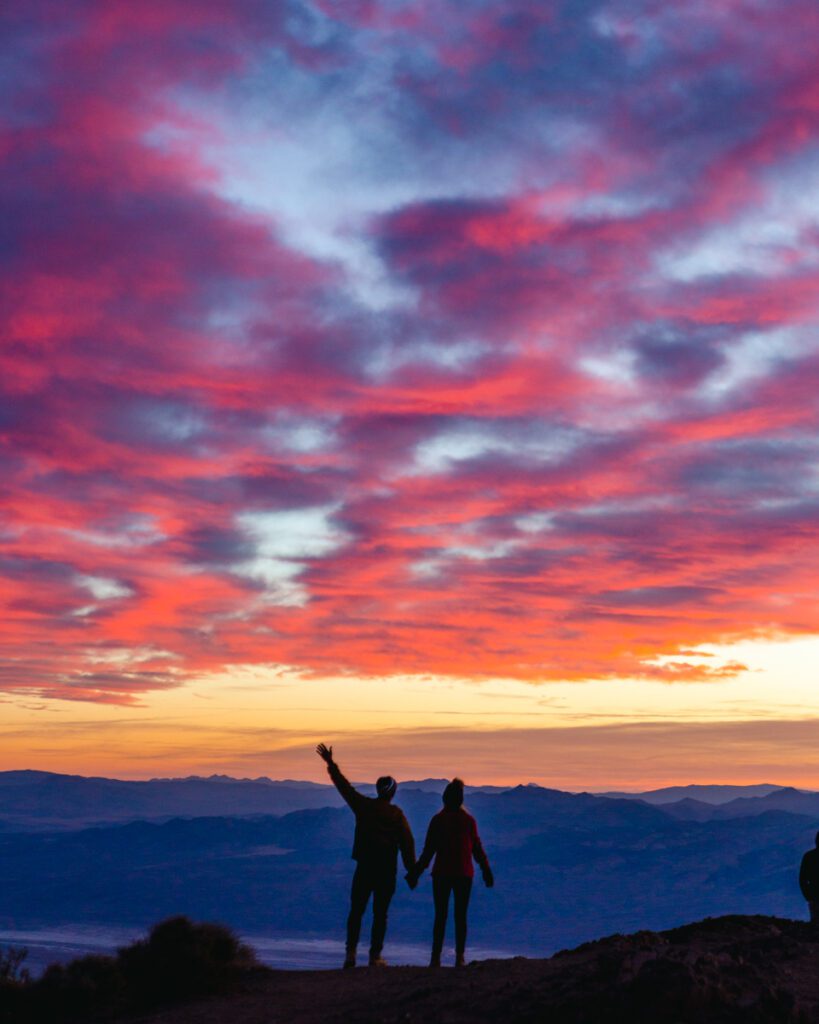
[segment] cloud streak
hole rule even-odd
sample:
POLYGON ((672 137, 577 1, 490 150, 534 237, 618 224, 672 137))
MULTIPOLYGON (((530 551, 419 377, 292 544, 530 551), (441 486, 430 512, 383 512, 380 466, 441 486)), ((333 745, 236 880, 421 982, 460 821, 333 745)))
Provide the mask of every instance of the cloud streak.
MULTIPOLYGON (((459 775, 472 784, 493 783, 516 785, 529 781, 566 790, 644 789, 689 782, 751 784, 762 779, 774 784, 816 788, 819 771, 816 743, 819 721, 809 717, 771 721, 707 722, 632 721, 628 723, 563 727, 434 728, 318 731, 334 744, 340 763, 351 778, 368 782, 388 770, 400 780, 459 775)), ((108 722, 75 720, 1 731, 7 757, 20 751, 33 752, 42 767, 59 771, 68 760, 83 773, 135 778, 224 772, 237 777, 295 778, 326 782, 326 774, 314 755, 316 729, 292 730, 262 727, 198 726, 189 722, 114 720, 108 722)))

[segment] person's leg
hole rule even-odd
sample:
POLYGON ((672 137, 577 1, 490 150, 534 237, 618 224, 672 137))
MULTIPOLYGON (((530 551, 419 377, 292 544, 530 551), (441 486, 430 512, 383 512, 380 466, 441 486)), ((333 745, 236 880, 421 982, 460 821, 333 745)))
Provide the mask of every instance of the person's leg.
POLYGON ((372 888, 372 880, 368 877, 368 873, 358 865, 354 874, 351 887, 350 908, 347 923, 347 933, 345 967, 354 966, 360 933, 362 918, 367 906, 372 888))
POLYGON ((430 966, 440 966, 441 956, 447 920, 449 899, 452 888, 452 883, 451 879, 433 876, 434 917, 432 950, 430 966))
POLYGON ((386 932, 389 906, 395 890, 395 877, 379 878, 373 890, 373 917, 369 958, 371 965, 384 965, 381 956, 386 932))
POLYGON ((810 917, 811 924, 819 924, 819 901, 814 900, 809 901, 810 917))
POLYGON ((463 966, 465 961, 465 951, 467 932, 467 914, 473 879, 466 877, 455 880, 453 884, 455 927, 456 955, 456 966, 463 966))

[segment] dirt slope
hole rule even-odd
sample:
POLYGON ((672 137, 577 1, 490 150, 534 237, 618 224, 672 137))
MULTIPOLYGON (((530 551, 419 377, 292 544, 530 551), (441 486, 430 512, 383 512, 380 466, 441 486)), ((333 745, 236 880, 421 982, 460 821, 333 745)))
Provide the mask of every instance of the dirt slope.
POLYGON ((763 917, 726 917, 711 919, 668 932, 613 936, 543 960, 522 959, 477 962, 462 970, 397 967, 380 970, 305 972, 259 971, 235 994, 138 1018, 144 1024, 373 1024, 450 1024, 491 1022, 548 1022, 554 1024, 600 1024, 608 1021, 653 1024, 762 1024, 819 1022, 819 931, 801 922, 763 917))

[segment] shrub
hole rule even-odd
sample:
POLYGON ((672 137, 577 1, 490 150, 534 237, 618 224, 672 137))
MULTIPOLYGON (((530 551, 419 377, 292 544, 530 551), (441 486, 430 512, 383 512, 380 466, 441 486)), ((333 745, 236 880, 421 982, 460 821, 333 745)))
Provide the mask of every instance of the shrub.
POLYGON ((230 929, 220 924, 191 922, 188 918, 181 916, 167 919, 154 926, 146 939, 119 950, 118 959, 130 1003, 137 1007, 217 992, 224 989, 244 971, 255 964, 255 955, 250 948, 242 944, 230 929))
POLYGON ((19 985, 29 981, 29 971, 22 965, 28 955, 28 949, 9 946, 10 947, 0 947, 0 987, 19 985))
POLYGON ((118 961, 113 956, 89 955, 74 960, 65 965, 51 964, 33 987, 31 1000, 34 1019, 54 1021, 80 1019, 89 1020, 122 1004, 125 991, 123 979, 118 961))
POLYGON ((26 989, 30 980, 28 971, 23 965, 27 955, 27 949, 14 947, 0 947, 0 1024, 18 1024, 21 1018, 21 1009, 26 997, 26 989))
POLYGON ((84 956, 68 963, 50 965, 39 980, 31 981, 22 964, 26 954, 24 950, 0 949, 0 1024, 87 1024, 119 1014, 224 990, 244 972, 257 964, 254 952, 239 941, 231 930, 221 924, 195 923, 184 917, 175 917, 156 924, 145 939, 118 950, 116 957, 97 955, 84 956))

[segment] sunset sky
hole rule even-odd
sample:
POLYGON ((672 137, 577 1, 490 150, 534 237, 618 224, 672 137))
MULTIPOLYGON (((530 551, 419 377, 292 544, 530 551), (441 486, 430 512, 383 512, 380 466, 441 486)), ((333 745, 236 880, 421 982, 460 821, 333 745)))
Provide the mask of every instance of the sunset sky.
POLYGON ((9 0, 0 9, 2 216, 0 223, 0 766, 136 777, 220 773, 323 779, 314 742, 335 742, 340 763, 355 777, 463 775, 472 782, 534 781, 575 789, 638 788, 684 781, 819 783, 819 7, 814 0, 248 0, 9 0))

